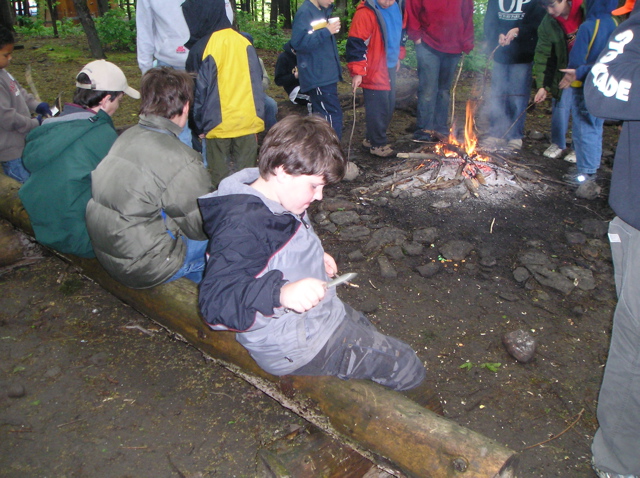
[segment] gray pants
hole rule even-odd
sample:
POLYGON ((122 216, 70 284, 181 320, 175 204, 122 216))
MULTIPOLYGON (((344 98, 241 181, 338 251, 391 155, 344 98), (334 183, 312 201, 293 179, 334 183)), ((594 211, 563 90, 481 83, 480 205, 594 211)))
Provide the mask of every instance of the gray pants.
POLYGON ((364 315, 345 304, 346 317, 320 352, 309 363, 295 371, 291 375, 327 375, 336 376, 341 379, 368 379, 395 390, 406 390, 418 386, 426 376, 426 369, 410 346, 399 340, 379 333, 364 315))
POLYGON ((592 447, 595 467, 603 471, 616 474, 640 476, 640 232, 617 217, 610 224, 609 231, 615 274, 615 281, 618 298, 618 303, 615 311, 610 349, 598 402, 597 415, 600 427, 595 435, 592 447))
POLYGON ((258 147, 255 133, 234 138, 222 138, 206 139, 206 151, 207 167, 210 173, 214 188, 217 188, 221 180, 236 172, 246 168, 254 167, 256 162, 258 147))

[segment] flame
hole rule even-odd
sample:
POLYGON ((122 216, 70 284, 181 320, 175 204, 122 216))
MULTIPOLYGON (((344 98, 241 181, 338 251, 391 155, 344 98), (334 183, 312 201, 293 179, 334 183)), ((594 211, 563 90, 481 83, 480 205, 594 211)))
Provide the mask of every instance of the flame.
POLYGON ((466 106, 466 118, 464 134, 465 140, 464 148, 467 154, 470 156, 474 153, 477 143, 477 138, 474 131, 475 122, 474 118, 475 110, 477 105, 474 100, 468 100, 466 106))

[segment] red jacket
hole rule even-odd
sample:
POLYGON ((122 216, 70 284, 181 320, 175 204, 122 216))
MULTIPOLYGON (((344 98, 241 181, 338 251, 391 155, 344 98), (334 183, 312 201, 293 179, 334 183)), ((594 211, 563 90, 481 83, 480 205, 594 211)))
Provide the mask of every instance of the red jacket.
POLYGON ((407 0, 406 12, 408 36, 414 42, 419 39, 435 50, 445 53, 455 54, 468 53, 474 48, 473 10, 474 10, 473 0, 407 0))
MULTIPOLYGON (((380 25, 384 20, 378 17, 373 6, 373 0, 364 0, 358 4, 351 23, 346 48, 347 65, 352 77, 356 75, 362 75, 362 88, 374 90, 391 90, 385 48, 386 40, 385 35, 386 29, 382 29, 380 25)), ((405 48, 401 45, 400 50, 400 60, 405 57, 405 48)))

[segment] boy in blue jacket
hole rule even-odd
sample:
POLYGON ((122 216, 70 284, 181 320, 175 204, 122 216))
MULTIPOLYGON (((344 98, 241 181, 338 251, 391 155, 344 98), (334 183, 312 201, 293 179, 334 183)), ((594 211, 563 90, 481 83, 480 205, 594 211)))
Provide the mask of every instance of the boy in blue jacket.
POLYGON ((217 191, 198 199, 205 231, 211 239, 208 247, 206 273, 199 290, 199 303, 202 316, 214 330, 235 330, 237 340, 264 371, 276 375, 330 375, 345 379, 368 379, 395 390, 407 390, 417 387, 427 375, 424 366, 409 345, 378 332, 365 316, 341 301, 334 288, 327 287, 327 281, 337 273, 336 262, 324 250, 308 219, 307 209, 314 200, 321 200, 324 186, 341 181, 347 164, 337 136, 325 120, 317 116, 289 115, 275 125, 266 136, 260 151, 257 168, 247 168, 223 180, 217 191))
POLYGON ((305 0, 295 16, 292 28, 291 47, 297 52, 298 68, 298 77, 300 84, 300 91, 304 94, 309 95, 313 112, 321 115, 329 122, 341 140, 343 125, 343 115, 338 96, 337 83, 342 80, 341 66, 339 58, 335 36, 340 30, 340 22, 338 18, 329 18, 332 12, 332 5, 335 0, 305 0))
POLYGON ((586 0, 586 19, 579 27, 574 44, 569 55, 568 68, 559 70, 566 73, 558 85, 562 89, 572 88, 572 98, 571 113, 573 122, 572 133, 573 145, 576 155, 576 170, 570 172, 564 176, 565 180, 574 185, 580 185, 586 181, 595 180, 599 169, 602 152, 602 137, 604 120, 591 114, 586 107, 583 88, 583 82, 601 52, 606 46, 609 37, 617 25, 611 13, 617 5, 617 0, 586 0))

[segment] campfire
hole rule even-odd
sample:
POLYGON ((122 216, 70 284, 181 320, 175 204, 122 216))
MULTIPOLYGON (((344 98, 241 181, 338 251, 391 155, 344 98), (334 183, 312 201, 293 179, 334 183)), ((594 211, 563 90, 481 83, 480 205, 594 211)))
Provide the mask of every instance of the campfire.
POLYGON ((540 178, 538 174, 528 171, 525 166, 517 165, 510 159, 495 153, 482 152, 478 147, 478 141, 475 131, 475 112, 477 105, 476 100, 467 100, 463 140, 457 139, 455 121, 446 140, 436 144, 426 144, 414 152, 398 153, 397 157, 406 160, 401 163, 385 170, 387 174, 381 181, 366 188, 359 188, 358 194, 371 193, 390 189, 397 194, 404 190, 415 196, 420 195, 429 190, 442 190, 464 185, 465 191, 463 199, 469 196, 479 197, 482 187, 517 187, 523 179, 537 182, 540 178))

